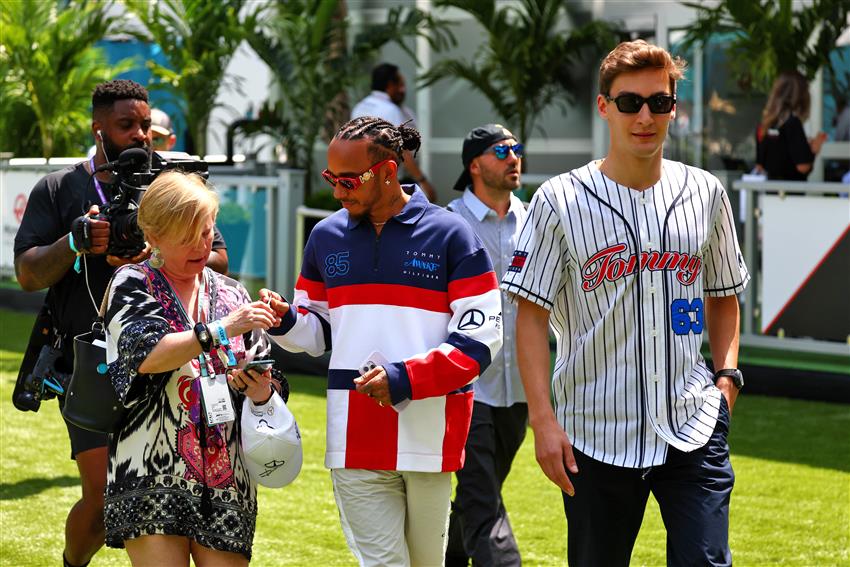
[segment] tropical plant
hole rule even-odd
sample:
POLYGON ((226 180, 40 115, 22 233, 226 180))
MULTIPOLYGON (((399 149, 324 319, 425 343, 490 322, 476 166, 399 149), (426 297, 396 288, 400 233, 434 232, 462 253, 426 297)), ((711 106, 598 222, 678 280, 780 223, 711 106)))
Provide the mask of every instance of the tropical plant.
POLYGON ((147 66, 158 80, 150 85, 150 89, 163 89, 171 94, 185 116, 195 152, 202 156, 206 153, 206 135, 212 111, 218 106, 216 99, 221 88, 239 91, 240 83, 239 78, 226 75, 227 66, 242 40, 254 33, 260 9, 258 3, 247 0, 123 0, 129 10, 139 18, 147 33, 137 34, 139 38, 157 43, 168 61, 169 67, 148 60, 147 66))
POLYGON ((113 2, 91 2, 83 0, 71 0, 67 2, 50 2, 42 0, 0 0, 0 142, 5 150, 20 155, 39 155, 45 157, 77 155, 84 154, 89 141, 91 94, 97 84, 111 79, 130 67, 127 61, 110 67, 102 50, 94 46, 113 28, 113 18, 107 16, 113 2))
POLYGON ((706 43, 714 36, 726 33, 732 34, 729 50, 733 73, 740 77, 738 84, 767 94, 776 76, 785 71, 799 71, 811 81, 822 67, 831 68, 830 55, 838 38, 847 27, 850 4, 847 0, 815 0, 803 3, 790 0, 722 0, 711 4, 682 2, 697 11, 697 19, 687 30, 683 47, 685 50, 695 43, 706 43))
POLYGON ((469 62, 463 59, 445 59, 435 64, 421 79, 426 86, 448 78, 461 79, 485 97, 504 121, 519 132, 520 139, 527 143, 544 111, 551 106, 559 107, 564 114, 568 104, 588 89, 587 61, 615 45, 618 37, 616 28, 605 22, 592 20, 573 3, 560 0, 527 0, 499 5, 491 0, 437 0, 436 6, 458 8, 467 12, 478 22, 487 34, 485 40, 469 62))
POLYGON ((436 50, 455 41, 447 28, 426 13, 403 6, 392 7, 384 24, 366 24, 349 47, 347 39, 348 22, 344 0, 277 0, 260 31, 247 39, 253 49, 270 68, 276 76, 279 120, 267 133, 283 138, 289 165, 306 170, 305 194, 310 195, 314 168, 313 146, 323 133, 326 140, 348 116, 345 94, 361 77, 368 76, 368 67, 383 46, 394 42, 415 59, 415 52, 403 40, 418 35, 425 36, 436 50))

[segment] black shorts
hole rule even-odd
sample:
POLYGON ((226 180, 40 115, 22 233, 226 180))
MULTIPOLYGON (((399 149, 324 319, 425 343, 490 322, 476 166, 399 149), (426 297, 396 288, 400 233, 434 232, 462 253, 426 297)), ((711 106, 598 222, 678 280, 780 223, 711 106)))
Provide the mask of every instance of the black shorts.
MULTIPOLYGON (((98 433, 81 428, 67 421, 63 417, 68 433, 71 445, 71 459, 75 460, 76 455, 90 449, 108 446, 108 435, 104 433, 98 433)), ((60 397, 56 398, 59 402, 58 406, 60 411, 64 405, 64 397, 60 397)))

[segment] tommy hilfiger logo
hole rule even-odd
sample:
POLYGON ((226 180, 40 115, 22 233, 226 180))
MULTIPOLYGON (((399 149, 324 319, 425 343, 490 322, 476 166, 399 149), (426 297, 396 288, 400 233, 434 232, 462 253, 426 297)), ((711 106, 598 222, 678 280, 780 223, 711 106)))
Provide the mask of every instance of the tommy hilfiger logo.
POLYGON ((651 271, 675 271, 677 280, 684 285, 690 285, 695 281, 701 270, 702 262, 700 258, 686 253, 671 251, 643 251, 639 255, 633 254, 625 258, 619 255, 628 248, 625 244, 621 243, 608 247, 599 251, 589 258, 582 268, 582 277, 583 281, 581 286, 584 291, 592 291, 601 285, 605 281, 613 282, 625 276, 647 269, 651 271))
POLYGON ((441 266, 440 260, 442 256, 438 253, 434 253, 423 251, 406 250, 403 262, 403 273, 407 275, 419 276, 428 279, 437 279, 439 270, 441 266))
POLYGON ((513 256, 512 261, 508 269, 509 272, 520 272, 524 266, 528 255, 527 251, 516 250, 513 256))
POLYGON ((416 258, 412 258, 403 262, 404 268, 412 268, 425 270, 429 272, 433 273, 437 271, 439 267, 439 263, 422 260, 416 258))

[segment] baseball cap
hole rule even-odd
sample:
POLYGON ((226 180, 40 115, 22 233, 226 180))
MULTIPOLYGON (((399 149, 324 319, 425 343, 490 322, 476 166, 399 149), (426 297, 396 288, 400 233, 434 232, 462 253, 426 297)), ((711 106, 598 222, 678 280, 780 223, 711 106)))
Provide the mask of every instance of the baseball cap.
POLYGON ((290 484, 300 472, 303 460, 303 452, 300 433, 294 416, 279 395, 273 395, 263 411, 259 411, 246 399, 243 405, 241 421, 242 429, 241 443, 245 458, 243 462, 252 477, 264 486, 276 488, 290 484))
POLYGON ((158 109, 151 109, 151 130, 163 136, 169 136, 173 134, 173 130, 170 118, 166 113, 158 109))
POLYGON ((468 168, 472 160, 480 155, 492 145, 503 140, 515 137, 508 129, 499 124, 487 124, 482 126, 475 128, 468 133, 464 140, 462 152, 462 159, 464 170, 454 185, 454 190, 463 191, 472 181, 468 168))

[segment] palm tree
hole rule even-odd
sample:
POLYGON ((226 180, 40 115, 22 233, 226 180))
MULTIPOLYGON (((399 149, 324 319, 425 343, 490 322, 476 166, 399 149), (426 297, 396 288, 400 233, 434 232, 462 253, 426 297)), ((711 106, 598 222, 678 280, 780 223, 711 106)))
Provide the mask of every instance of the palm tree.
POLYGON ((94 46, 112 30, 112 20, 107 15, 112 5, 111 1, 97 2, 74 0, 64 3, 39 0, 1 0, 0 5, 0 119, 0 138, 5 150, 21 155, 39 155, 46 157, 83 154, 88 144, 91 118, 90 111, 91 94, 97 84, 111 79, 130 67, 126 61, 110 67, 102 50, 94 46))
POLYGON ((415 59, 415 52, 403 42, 405 38, 423 34, 437 50, 454 40, 444 26, 421 11, 400 6, 391 9, 386 22, 366 26, 349 46, 347 40, 348 24, 344 0, 278 0, 259 32, 248 38, 250 45, 276 76, 279 104, 273 105, 279 114, 268 133, 282 137, 290 165, 307 170, 305 194, 310 196, 314 165, 313 146, 323 133, 327 139, 348 116, 345 93, 357 83, 359 77, 368 75, 368 66, 385 44, 395 42, 415 59))
POLYGON ((697 11, 697 19, 686 33, 683 50, 697 42, 706 43, 716 34, 733 33, 729 49, 734 74, 740 77, 739 84, 763 93, 768 92, 775 77, 784 71, 799 71, 811 81, 822 66, 831 69, 830 53, 835 47, 836 40, 846 28, 850 5, 847 0, 814 0, 804 3, 787 0, 722 0, 708 7, 702 3, 682 2, 697 11))
POLYGON ((151 40, 158 44, 169 63, 170 68, 148 60, 147 66, 159 81, 151 85, 151 89, 163 89, 171 93, 183 111, 196 153, 202 156, 206 153, 206 135, 211 113, 216 106, 216 98, 221 87, 239 89, 239 80, 225 75, 226 68, 241 41, 254 33, 259 10, 251 0, 141 0, 124 0, 128 9, 138 17, 147 30, 147 34, 140 34, 140 39, 151 40))
POLYGON ((583 22, 588 18, 570 3, 562 0, 523 0, 498 7, 492 0, 438 0, 436 6, 459 8, 472 15, 486 32, 486 40, 469 61, 461 59, 445 59, 434 65, 421 79, 426 86, 448 78, 461 79, 485 97, 505 122, 517 129, 521 140, 527 142, 534 130, 543 111, 554 105, 566 113, 567 105, 588 88, 585 62, 615 45, 618 36, 614 27, 602 21, 590 21, 566 30, 566 22, 583 22))

